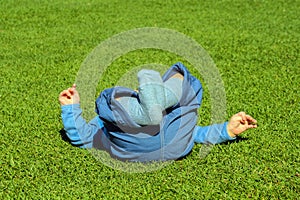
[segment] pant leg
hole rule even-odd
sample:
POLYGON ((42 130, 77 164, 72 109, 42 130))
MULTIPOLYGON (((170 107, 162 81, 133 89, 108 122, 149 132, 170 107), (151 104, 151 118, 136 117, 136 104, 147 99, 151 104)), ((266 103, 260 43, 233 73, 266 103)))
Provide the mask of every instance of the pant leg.
POLYGON ((151 70, 142 70, 138 73, 139 83, 139 96, 140 102, 136 98, 126 97, 121 97, 119 100, 120 104, 122 105, 133 120, 137 123, 141 125, 155 125, 160 123, 162 119, 163 115, 163 110, 179 102, 182 92, 182 80, 178 78, 171 78, 164 82, 163 82, 159 73, 155 71, 151 70))
POLYGON ((165 92, 163 82, 159 72, 155 72, 157 71, 142 69, 144 70, 142 70, 138 72, 139 89, 139 97, 141 109, 143 109, 144 113, 148 116, 149 121, 148 124, 159 124, 161 121, 163 116, 162 112, 164 109, 164 105, 166 100, 164 94, 165 92))
POLYGON ((166 101, 165 102, 164 109, 168 108, 178 103, 182 95, 182 84, 183 80, 179 78, 172 78, 172 77, 170 78, 164 82, 165 92, 165 97, 166 101))

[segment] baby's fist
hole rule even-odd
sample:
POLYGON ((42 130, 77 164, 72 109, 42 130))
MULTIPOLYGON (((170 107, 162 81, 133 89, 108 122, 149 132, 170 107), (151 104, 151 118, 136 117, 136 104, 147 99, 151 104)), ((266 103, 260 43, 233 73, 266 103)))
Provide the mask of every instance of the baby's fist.
POLYGON ((76 89, 76 84, 72 84, 74 85, 72 87, 62 91, 59 95, 59 101, 61 105, 78 104, 80 103, 80 100, 78 91, 76 89))
POLYGON ((256 122, 257 124, 257 121, 249 115, 248 115, 244 112, 239 112, 231 117, 227 126, 227 129, 228 133, 231 137, 235 137, 248 129, 257 127, 256 122))

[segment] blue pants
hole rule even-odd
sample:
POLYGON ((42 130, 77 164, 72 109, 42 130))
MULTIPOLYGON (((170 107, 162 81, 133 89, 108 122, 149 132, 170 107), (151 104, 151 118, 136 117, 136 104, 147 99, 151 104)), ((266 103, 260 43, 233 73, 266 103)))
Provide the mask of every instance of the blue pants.
POLYGON ((178 103, 181 97, 182 93, 182 79, 176 77, 172 77, 167 80, 164 83, 158 71, 148 70, 142 69, 144 70, 139 71, 138 76, 139 86, 138 91, 139 95, 139 99, 130 97, 122 97, 118 100, 127 112, 132 119, 134 121, 138 124, 143 125, 153 125, 160 124, 163 117, 163 111, 168 108, 178 103))

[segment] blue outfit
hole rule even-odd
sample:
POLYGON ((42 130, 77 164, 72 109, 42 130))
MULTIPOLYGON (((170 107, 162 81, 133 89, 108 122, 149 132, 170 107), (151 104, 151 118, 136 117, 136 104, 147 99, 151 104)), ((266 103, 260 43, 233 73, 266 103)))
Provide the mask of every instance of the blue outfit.
POLYGON ((188 72, 188 71, 181 63, 177 63, 166 72, 162 78, 164 81, 168 79, 176 73, 181 73, 184 78, 182 84, 182 95, 178 103, 166 109, 163 113, 163 117, 161 123, 157 125, 150 125, 144 126, 136 123, 129 115, 121 104, 115 99, 119 97, 129 97, 136 98, 139 102, 139 97, 138 93, 130 89, 122 87, 117 87, 104 90, 99 96, 96 101, 96 111, 99 116, 96 117, 87 123, 81 116, 80 104, 65 105, 61 107, 62 111, 62 119, 66 133, 72 144, 84 148, 94 148, 107 151, 112 157, 120 160, 145 162, 150 161, 157 161, 174 160, 186 156, 191 150, 195 143, 206 143, 215 144, 235 139, 229 136, 227 132, 227 122, 203 127, 197 126, 197 110, 201 104, 202 96, 202 87, 200 82, 188 72))

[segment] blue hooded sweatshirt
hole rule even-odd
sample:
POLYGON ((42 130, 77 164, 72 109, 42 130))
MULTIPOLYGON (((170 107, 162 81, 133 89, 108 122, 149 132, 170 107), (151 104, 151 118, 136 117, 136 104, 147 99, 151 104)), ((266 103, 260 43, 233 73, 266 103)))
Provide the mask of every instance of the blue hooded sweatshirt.
POLYGON ((64 124, 64 128, 72 144, 84 148, 94 148, 108 152, 114 158, 126 161, 142 161, 140 162, 175 160, 185 156, 191 151, 195 143, 204 143, 215 144, 234 139, 229 136, 226 129, 227 122, 203 127, 197 126, 197 111, 201 104, 203 90, 200 81, 190 74, 182 63, 176 63, 161 77, 164 81, 168 79, 176 73, 181 73, 184 77, 182 85, 182 96, 177 104, 165 110, 163 114, 163 119, 159 125, 152 125, 142 126, 136 123, 132 120, 116 98, 128 96, 139 99, 138 93, 134 90, 123 87, 116 87, 107 89, 101 92, 96 101, 96 111, 98 115, 87 124, 81 116, 80 104, 75 104, 62 106, 62 119, 64 124))

